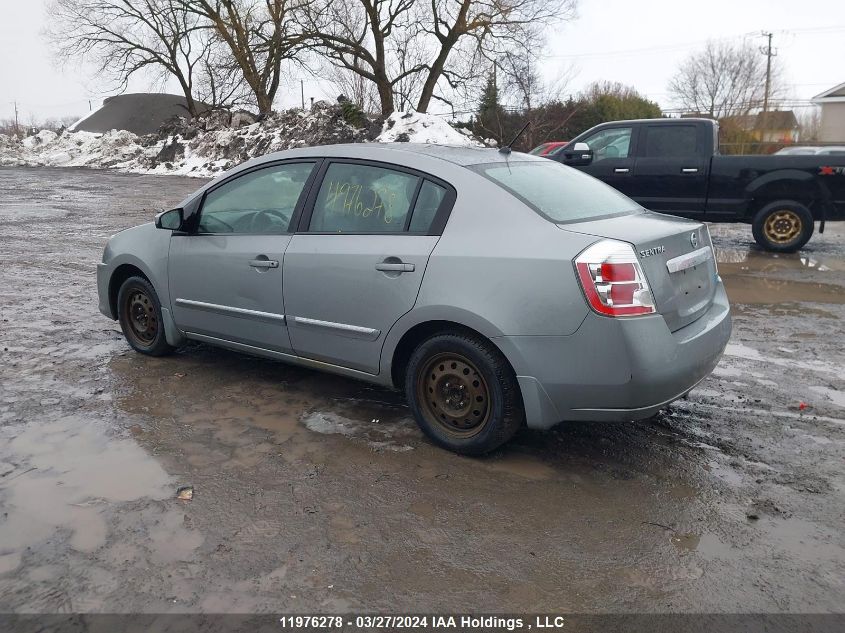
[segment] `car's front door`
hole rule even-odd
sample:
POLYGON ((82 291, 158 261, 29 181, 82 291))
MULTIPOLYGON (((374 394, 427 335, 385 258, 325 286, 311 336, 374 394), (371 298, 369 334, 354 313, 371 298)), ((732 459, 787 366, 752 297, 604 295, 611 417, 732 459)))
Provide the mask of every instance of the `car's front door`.
POLYGON ((286 325, 281 264, 291 237, 289 231, 290 223, 307 195, 307 184, 315 167, 315 162, 286 162, 253 170, 222 183, 205 194, 194 231, 174 234, 171 240, 168 265, 171 304, 176 325, 194 338, 221 340, 283 352, 292 351, 286 325))
POLYGON ((676 122, 642 125, 635 164, 629 190, 625 192, 646 208, 688 217, 699 217, 705 212, 709 163, 705 156, 707 126, 686 125, 676 122))
MULTIPOLYGON (((588 145, 593 154, 592 160, 589 164, 583 165, 576 162, 571 165, 576 168, 595 177, 625 194, 630 196, 631 180, 634 169, 634 161, 635 139, 634 128, 630 126, 604 128, 579 141, 588 145)), ((568 146, 559 154, 561 162, 568 165, 570 161, 570 154, 574 158, 581 154, 568 146)))
POLYGON ((445 184, 419 174, 390 166, 359 161, 332 161, 323 166, 320 186, 313 189, 307 212, 302 217, 299 231, 291 240, 284 257, 284 296, 293 350, 300 356, 374 374, 378 373, 381 349, 387 332, 415 303, 427 263, 454 199, 454 191, 445 184))

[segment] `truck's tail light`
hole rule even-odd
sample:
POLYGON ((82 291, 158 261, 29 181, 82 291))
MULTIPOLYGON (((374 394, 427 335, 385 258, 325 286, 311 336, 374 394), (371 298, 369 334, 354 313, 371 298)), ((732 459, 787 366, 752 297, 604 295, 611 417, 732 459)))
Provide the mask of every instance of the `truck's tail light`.
POLYGON ((654 300, 632 245, 614 240, 603 240, 587 248, 575 260, 576 270, 587 301, 593 310, 600 314, 613 317, 644 315, 655 312, 654 300))

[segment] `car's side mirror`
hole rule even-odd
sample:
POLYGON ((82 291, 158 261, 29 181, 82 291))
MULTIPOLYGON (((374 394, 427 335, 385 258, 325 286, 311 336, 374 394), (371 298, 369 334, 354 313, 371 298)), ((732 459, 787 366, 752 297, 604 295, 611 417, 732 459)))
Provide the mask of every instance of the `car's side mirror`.
POLYGON ((570 147, 566 147, 562 152, 562 159, 565 164, 576 166, 589 165, 593 159, 593 151, 586 142, 576 142, 570 147))
POLYGON ((159 213, 155 219, 155 226, 160 229, 177 230, 181 229, 183 222, 183 208, 177 208, 171 210, 159 213))

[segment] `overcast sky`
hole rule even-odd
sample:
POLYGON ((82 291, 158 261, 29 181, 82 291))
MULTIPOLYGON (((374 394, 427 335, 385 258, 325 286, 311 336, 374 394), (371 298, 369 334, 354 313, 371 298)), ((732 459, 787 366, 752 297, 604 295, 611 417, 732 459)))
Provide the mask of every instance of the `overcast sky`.
MULTIPOLYGON (((771 31, 791 98, 802 101, 845 81, 845 0, 810 2, 798 0, 623 0, 580 0, 577 19, 549 33, 548 58, 543 65, 543 76, 551 82, 565 72, 573 75, 564 92, 571 93, 596 80, 618 81, 629 84, 665 108, 672 107, 666 85, 682 60, 712 38, 740 40, 744 35, 762 46, 761 30, 771 31)), ((86 114, 90 99, 95 109, 110 89, 73 62, 57 68, 41 34, 48 18, 42 0, 0 0, 0 119, 14 116, 13 103, 17 100, 21 122, 48 117, 86 114)), ((334 97, 334 91, 319 80, 305 77, 306 98, 334 97)), ((297 105, 300 99, 298 76, 276 105, 282 107, 297 105)), ((149 88, 141 79, 130 85, 135 92, 149 88)))

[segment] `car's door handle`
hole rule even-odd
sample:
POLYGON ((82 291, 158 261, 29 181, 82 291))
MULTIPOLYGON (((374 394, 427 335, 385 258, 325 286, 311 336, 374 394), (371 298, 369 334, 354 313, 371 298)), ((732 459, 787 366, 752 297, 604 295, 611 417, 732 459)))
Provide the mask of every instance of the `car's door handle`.
POLYGON ((381 262, 377 264, 374 269, 385 272, 411 272, 415 271, 415 266, 413 263, 395 262, 381 262))
POLYGON ((256 268, 265 269, 278 268, 280 263, 276 260, 258 259, 249 261, 249 266, 256 268))
POLYGON ((624 174, 629 173, 630 169, 628 168, 614 168, 614 173, 620 174, 624 174))
POLYGON ((698 173, 699 169, 697 168, 682 168, 682 173, 689 174, 693 174, 698 173))

